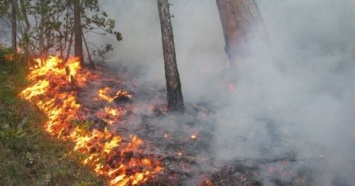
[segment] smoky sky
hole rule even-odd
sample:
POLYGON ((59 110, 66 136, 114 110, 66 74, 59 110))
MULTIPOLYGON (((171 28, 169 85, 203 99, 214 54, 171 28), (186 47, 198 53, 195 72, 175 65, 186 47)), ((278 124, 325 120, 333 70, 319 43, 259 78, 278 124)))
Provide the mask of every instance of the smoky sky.
MULTIPOLYGON (((171 0, 171 9, 178 65, 185 101, 191 103, 207 100, 213 101, 225 93, 228 104, 218 110, 216 117, 216 143, 214 147, 216 159, 226 160, 249 157, 257 158, 262 157, 273 158, 289 153, 295 153, 298 159, 322 157, 321 165, 314 167, 315 185, 335 185, 334 180, 339 179, 343 185, 353 185, 355 169, 355 96, 355 64, 354 60, 355 42, 355 3, 350 0, 272 0, 261 0, 257 1, 270 41, 270 46, 262 48, 258 40, 251 42, 249 48, 251 52, 250 56, 238 62, 235 77, 235 90, 230 93, 221 78, 227 59, 224 49, 224 39, 215 0, 171 0)), ((123 33, 123 41, 115 44, 115 52, 109 62, 130 65, 145 65, 149 70, 143 80, 148 83, 164 86, 165 84, 159 20, 156 0, 121 0, 102 3, 116 21, 117 29, 123 33)))

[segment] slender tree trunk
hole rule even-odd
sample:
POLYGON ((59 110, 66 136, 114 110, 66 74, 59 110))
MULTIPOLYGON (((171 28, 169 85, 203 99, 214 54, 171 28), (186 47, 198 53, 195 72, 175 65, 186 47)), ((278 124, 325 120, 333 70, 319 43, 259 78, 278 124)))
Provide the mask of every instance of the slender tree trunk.
POLYGON ((71 33, 68 46, 67 53, 64 61, 67 62, 70 56, 72 44, 73 42, 73 35, 74 35, 72 31, 71 33))
POLYGON ((12 48, 14 52, 17 52, 17 0, 12 0, 11 4, 12 8, 11 16, 12 32, 12 48))
POLYGON ((224 34, 225 41, 226 43, 225 47, 225 51, 229 59, 230 65, 236 65, 237 62, 247 56, 248 56, 247 46, 251 40, 261 40, 266 43, 268 42, 268 38, 266 32, 261 15, 257 6, 254 0, 216 0, 219 12, 224 34))
POLYGON ((28 19, 27 12, 24 0, 20 0, 21 10, 22 13, 25 20, 26 27, 22 38, 23 42, 24 57, 26 62, 28 66, 30 66, 29 51, 29 32, 31 27, 30 23, 28 19))
POLYGON ((89 62, 91 66, 94 70, 96 69, 95 65, 91 57, 88 45, 84 36, 82 37, 84 38, 82 38, 85 45, 88 56, 89 62))
POLYGON ((157 0, 158 4, 158 8, 160 20, 162 39, 163 50, 164 58, 165 73, 167 90, 167 94, 168 110, 173 112, 177 111, 182 113, 184 110, 183 95, 182 97, 181 84, 179 74, 177 66, 175 48, 174 43, 172 26, 171 21, 171 16, 169 11, 169 7, 168 0, 157 0))
POLYGON ((45 61, 45 57, 48 57, 45 54, 45 38, 44 34, 45 30, 45 24, 46 20, 45 15, 45 9, 46 1, 44 0, 40 0, 40 16, 39 39, 39 48, 41 60, 41 64, 39 65, 43 65, 45 61))
POLYGON ((82 38, 82 32, 81 17, 81 13, 80 0, 73 0, 74 10, 74 33, 75 41, 74 52, 76 57, 80 57, 79 58, 82 66, 84 64, 83 53, 83 48, 82 43, 83 45, 82 38))

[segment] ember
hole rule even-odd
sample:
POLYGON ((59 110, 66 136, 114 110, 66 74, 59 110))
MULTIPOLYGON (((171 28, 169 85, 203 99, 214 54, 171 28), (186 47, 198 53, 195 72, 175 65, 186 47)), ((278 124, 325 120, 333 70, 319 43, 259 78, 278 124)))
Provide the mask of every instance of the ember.
POLYGON ((115 100, 126 100, 130 98, 132 96, 129 93, 124 91, 120 90, 116 92, 115 96, 112 97, 108 95, 110 91, 110 88, 109 87, 105 87, 105 88, 100 89, 98 93, 99 98, 106 101, 110 103, 114 101, 115 100))
POLYGON ((198 136, 196 135, 198 134, 192 134, 190 138, 194 140, 196 140, 198 136))
POLYGON ((233 84, 229 84, 229 89, 228 87, 229 92, 234 92, 235 90, 235 86, 233 84))

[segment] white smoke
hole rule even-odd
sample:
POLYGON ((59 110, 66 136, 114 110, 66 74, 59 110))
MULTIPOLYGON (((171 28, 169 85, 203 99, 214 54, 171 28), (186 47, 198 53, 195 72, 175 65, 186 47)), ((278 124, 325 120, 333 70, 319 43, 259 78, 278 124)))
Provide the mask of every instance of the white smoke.
MULTIPOLYGON (((229 104, 218 111, 216 137, 216 157, 226 160, 238 157, 262 157, 271 158, 294 152, 298 158, 312 159, 321 156, 321 167, 316 167, 315 185, 338 185, 332 181, 339 179, 343 185, 352 185, 355 181, 354 175, 355 171, 355 122, 355 99, 353 95, 355 91, 355 19, 355 3, 350 0, 331 1, 327 0, 276 0, 272 1, 262 0, 257 1, 271 42, 268 50, 254 49, 253 56, 238 63, 236 88, 233 93, 223 90, 219 93, 224 86, 219 83, 220 72, 227 60, 224 50, 223 34, 215 0, 171 0, 171 12, 174 16, 173 23, 178 64, 185 101, 190 103, 208 99, 217 99, 216 95, 225 94, 229 104), (265 56, 268 52, 272 56, 265 56)), ((116 7, 110 9, 123 36, 124 40, 116 45, 115 56, 111 61, 127 64, 142 64, 150 68, 144 81, 165 86, 159 21, 156 0, 120 0, 115 2, 116 7)), ((251 47, 258 46, 258 40, 251 47)), ((106 2, 107 8, 113 4, 106 2)))
MULTIPOLYGON (((211 85, 206 82, 211 82, 214 78, 206 75, 213 73, 222 69, 227 61, 227 57, 224 53, 224 41, 217 8, 213 0, 176 0, 168 2, 171 4, 170 11, 173 17, 172 19, 174 36, 180 77, 182 82, 184 97, 192 101, 200 97, 205 93, 213 90, 206 90, 211 85), (205 92, 201 92, 204 88, 205 92)), ((123 41, 116 44, 115 53, 114 57, 109 60, 113 63, 119 61, 120 64, 133 65, 144 65, 149 68, 149 73, 145 78, 146 82, 155 83, 165 87, 165 82, 161 36, 160 25, 156 0, 137 0, 135 1, 121 0, 113 3, 109 2, 105 3, 104 9, 109 11, 109 13, 115 17, 117 28, 123 35, 123 41), (112 4, 116 4, 115 9, 112 9, 112 4)))
POLYGON ((291 152, 296 153, 299 158, 314 158, 318 156, 324 156, 322 163, 323 167, 316 167, 315 185, 337 185, 334 180, 341 181, 337 184, 352 185, 355 181, 352 175, 355 173, 355 158, 353 145, 355 141, 354 133, 355 129, 354 123, 355 99, 352 94, 355 90, 355 81, 353 77, 355 73, 354 52, 355 25, 353 20, 355 3, 348 1, 307 1, 259 1, 259 6, 272 43, 272 59, 265 58, 259 50, 254 52, 254 56, 239 63, 238 68, 236 91, 229 107, 225 108, 219 123, 219 155, 224 158, 241 157, 272 157, 291 152), (290 142, 281 145, 277 143, 279 139, 290 142))

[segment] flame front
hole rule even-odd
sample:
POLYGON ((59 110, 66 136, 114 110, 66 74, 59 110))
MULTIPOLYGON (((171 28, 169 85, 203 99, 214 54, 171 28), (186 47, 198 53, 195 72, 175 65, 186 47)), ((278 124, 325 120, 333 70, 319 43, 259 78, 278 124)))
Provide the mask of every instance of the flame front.
MULTIPOLYGON (((50 57, 44 63, 40 63, 40 59, 37 59, 37 65, 31 69, 28 79, 36 82, 35 84, 25 89, 20 93, 20 97, 32 102, 47 115, 48 120, 45 124, 45 130, 52 136, 64 140, 72 141, 74 144, 73 150, 70 154, 77 155, 80 159, 82 164, 86 165, 92 168, 96 174, 106 176, 109 180, 109 185, 136 185, 144 182, 151 178, 162 169, 158 160, 150 159, 143 156, 143 141, 135 135, 131 135, 130 139, 126 140, 122 137, 106 129, 102 131, 95 129, 90 131, 79 127, 74 121, 77 121, 81 106, 77 101, 76 94, 75 82, 85 82, 86 76, 79 73, 80 67, 80 63, 77 58, 73 58, 65 63, 58 57, 50 57)), ((114 97, 108 97, 109 88, 104 88, 99 91, 99 97, 104 100, 111 102, 116 98, 123 95, 129 97, 130 95, 123 91, 118 91, 114 97)), ((110 118, 117 117, 120 113, 119 109, 106 107, 105 112, 109 114, 110 118)))

